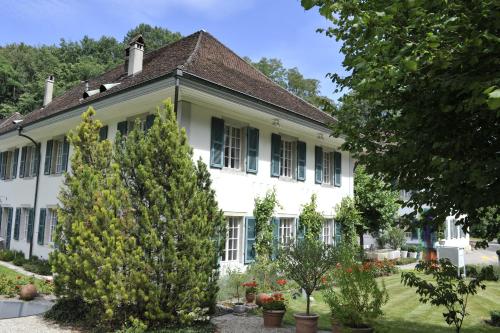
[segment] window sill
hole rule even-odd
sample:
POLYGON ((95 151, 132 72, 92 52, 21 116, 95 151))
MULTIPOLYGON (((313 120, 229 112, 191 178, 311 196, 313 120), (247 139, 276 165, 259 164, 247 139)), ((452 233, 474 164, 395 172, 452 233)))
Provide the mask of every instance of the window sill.
POLYGON ((223 167, 221 170, 222 172, 231 174, 246 175, 246 172, 240 169, 229 168, 227 167, 223 167))
POLYGON ((296 183, 299 182, 295 179, 290 177, 280 176, 278 179, 281 181, 288 182, 296 183))

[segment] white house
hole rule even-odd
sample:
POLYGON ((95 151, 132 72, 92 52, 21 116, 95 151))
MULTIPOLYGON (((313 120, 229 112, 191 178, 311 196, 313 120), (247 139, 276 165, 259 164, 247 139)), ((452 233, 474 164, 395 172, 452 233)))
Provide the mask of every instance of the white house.
POLYGON ((335 121, 332 117, 278 86, 230 50, 208 33, 200 31, 145 55, 142 36, 132 40, 126 52, 125 64, 73 88, 52 100, 53 76, 47 79, 44 106, 22 117, 17 114, 0 121, 0 235, 8 248, 28 252, 33 238, 32 254, 46 258, 51 250, 53 233, 57 220, 58 194, 66 171, 70 172, 71 149, 65 139, 65 134, 79 123, 81 114, 90 106, 96 108, 96 115, 105 125, 101 132, 103 138, 113 139, 118 130, 125 134, 135 118, 142 118, 146 128, 156 107, 169 97, 174 102, 180 126, 185 128, 196 159, 200 157, 209 165, 219 205, 227 217, 228 233, 225 252, 221 262, 224 267, 242 267, 253 259, 252 246, 255 235, 255 222, 252 216, 255 197, 261 196, 274 187, 281 206, 274 219, 278 237, 283 242, 295 236, 298 217, 303 204, 309 201, 313 192, 318 198, 318 206, 325 219, 323 240, 332 244, 335 240, 334 208, 344 196, 353 196, 353 161, 349 153, 338 150, 342 140, 330 136, 329 124, 335 121), (22 125, 22 132, 41 144, 41 158, 38 196, 34 212, 35 179, 38 162, 35 146, 26 138, 18 135, 18 125, 22 125))

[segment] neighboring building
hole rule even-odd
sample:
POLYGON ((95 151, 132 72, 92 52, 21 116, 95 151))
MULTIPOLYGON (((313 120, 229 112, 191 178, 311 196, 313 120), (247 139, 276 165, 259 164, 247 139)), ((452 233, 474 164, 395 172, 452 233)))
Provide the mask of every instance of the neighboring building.
POLYGON ((96 117, 106 125, 101 132, 103 138, 113 139, 118 131, 126 134, 134 119, 143 118, 145 127, 149 126, 157 105, 169 97, 175 102, 179 125, 185 128, 196 159, 200 157, 209 166, 219 205, 226 215, 228 226, 226 249, 222 257, 222 267, 241 267, 253 260, 252 246, 255 238, 255 221, 252 217, 255 197, 261 196, 274 187, 281 206, 276 213, 274 224, 277 236, 283 243, 296 236, 297 222, 302 205, 309 201, 314 192, 317 196, 318 208, 325 218, 322 239, 328 243, 335 243, 334 209, 344 196, 353 196, 353 161, 349 153, 338 150, 343 140, 330 136, 329 124, 335 121, 332 117, 278 86, 206 32, 200 31, 162 48, 143 55, 144 42, 141 37, 134 39, 127 50, 127 58, 125 64, 73 88, 52 101, 53 76, 47 80, 44 107, 27 114, 22 122, 23 132, 41 143, 40 186, 35 219, 33 209, 36 168, 38 163, 35 149, 26 138, 19 137, 13 120, 20 119, 18 115, 0 122, 0 234, 9 248, 29 252, 29 239, 34 235, 33 254, 46 258, 51 250, 54 229, 57 222, 58 195, 65 172, 70 170, 71 148, 65 139, 65 134, 79 123, 81 114, 91 105, 96 109, 96 117))
MULTIPOLYGON (((452 216, 448 216, 444 222, 444 230, 445 242, 443 246, 463 247, 466 249, 470 249, 469 240, 469 234, 464 233, 460 225, 456 225, 456 219, 452 216)), ((407 244, 416 245, 421 245, 427 248, 435 248, 440 245, 436 232, 429 227, 421 228, 414 227, 416 228, 411 229, 406 232, 406 238, 407 244)), ((401 190, 400 195, 401 200, 405 201, 409 200, 411 196, 411 192, 401 190)), ((400 209, 398 213, 401 216, 413 212, 411 208, 406 207, 400 209)), ((424 206, 424 210, 429 208, 424 206)))

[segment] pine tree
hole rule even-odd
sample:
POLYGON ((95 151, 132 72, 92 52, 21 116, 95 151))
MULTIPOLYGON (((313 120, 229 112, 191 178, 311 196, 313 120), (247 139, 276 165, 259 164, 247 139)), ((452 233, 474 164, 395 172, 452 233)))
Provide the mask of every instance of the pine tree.
POLYGON ((144 292, 140 289, 148 277, 142 272, 147 271, 142 259, 144 255, 130 231, 135 230, 129 195, 122 183, 117 164, 112 162, 112 144, 107 140, 99 141, 99 130, 102 124, 93 118, 95 111, 91 108, 82 115, 82 123, 67 136, 74 149, 71 160, 73 172, 65 174, 65 184, 59 196, 62 206, 59 210, 56 234, 56 249, 51 253, 50 258, 55 274, 56 295, 63 298, 79 299, 91 306, 96 320, 102 324, 110 326, 114 322, 123 322, 136 317, 134 305, 144 299, 144 292))
POLYGON ((220 236, 224 234, 225 223, 216 203, 214 193, 211 189, 208 171, 201 161, 196 166, 192 159, 192 150, 188 144, 185 129, 179 130, 171 102, 165 102, 165 108, 158 108, 153 126, 145 132, 139 122, 126 138, 117 140, 117 161, 121 166, 122 177, 127 186, 132 199, 136 223, 139 227, 137 231, 137 238, 145 253, 144 260, 152 270, 148 272, 147 297, 144 312, 148 320, 155 323, 177 323, 186 324, 201 318, 215 300, 217 272, 217 259, 221 252, 220 236))

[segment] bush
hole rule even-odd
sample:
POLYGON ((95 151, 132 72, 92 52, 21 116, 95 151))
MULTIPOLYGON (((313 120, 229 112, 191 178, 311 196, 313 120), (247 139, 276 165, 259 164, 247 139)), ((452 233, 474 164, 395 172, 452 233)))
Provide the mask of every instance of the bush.
POLYGON ((400 248, 405 245, 406 239, 405 235, 404 230, 396 226, 390 228, 387 234, 388 236, 388 242, 392 249, 396 249, 400 248))
POLYGON ((51 265, 50 265, 48 260, 40 259, 36 257, 32 257, 32 258, 28 260, 24 263, 22 267, 26 270, 33 273, 41 275, 50 275, 52 274, 51 269, 51 265))
POLYGON ((52 308, 44 314, 44 317, 48 319, 54 320, 61 323, 66 323, 74 325, 88 324, 93 322, 95 320, 91 314, 91 306, 83 301, 82 299, 77 298, 73 299, 65 298, 59 298, 52 308))
POLYGON ((373 270, 373 274, 377 277, 385 276, 389 276, 395 274, 399 272, 399 270, 396 266, 396 260, 391 260, 385 259, 382 261, 368 262, 366 262, 371 264, 371 269, 373 270))
POLYGON ((401 247, 401 251, 408 251, 408 246, 406 245, 402 245, 401 247))
POLYGON ((497 327, 500 327, 500 311, 498 310, 494 311, 491 311, 490 314, 491 317, 490 324, 497 327))
POLYGON ((13 260, 15 256, 15 252, 7 249, 3 249, 1 250, 0 251, 0 259, 1 261, 5 261, 9 262, 13 260))
POLYGON ((496 265, 495 266, 491 265, 466 265, 465 267, 467 276, 474 278, 476 278, 481 275, 482 279, 488 281, 498 281, 500 278, 500 266, 496 265))
POLYGON ((355 250, 345 246, 341 246, 339 264, 327 278, 327 287, 323 293, 325 301, 329 305, 332 316, 345 326, 353 328, 360 328, 365 327, 373 320, 383 314, 381 307, 388 301, 388 294, 386 290, 385 285, 379 286, 376 279, 376 267, 378 263, 366 262, 360 265, 355 259, 355 250))
POLYGON ((408 252, 417 252, 417 247, 414 245, 409 245, 408 248, 408 252))
POLYGON ((29 261, 24 257, 24 253, 21 252, 19 253, 20 252, 16 253, 14 259, 12 261, 13 264, 17 266, 22 266, 29 261))
POLYGON ((401 259, 396 259, 395 263, 397 264, 395 265, 404 265, 413 263, 417 261, 417 259, 415 258, 399 258, 401 259))

